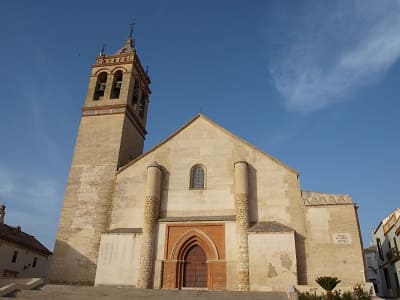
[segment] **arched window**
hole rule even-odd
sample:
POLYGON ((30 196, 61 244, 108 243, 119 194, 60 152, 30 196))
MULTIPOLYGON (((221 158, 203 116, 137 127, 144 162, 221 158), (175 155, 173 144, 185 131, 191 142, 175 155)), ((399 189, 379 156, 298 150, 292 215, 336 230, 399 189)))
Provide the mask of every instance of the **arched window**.
POLYGON ((139 80, 136 78, 134 81, 134 86, 132 94, 132 104, 135 105, 133 104, 138 104, 139 96, 139 80))
POLYGON ((120 92, 122 85, 122 81, 123 75, 122 71, 119 70, 115 72, 114 77, 112 89, 111 94, 111 99, 115 99, 119 98, 120 92))
POLYGON ((93 100, 100 100, 103 98, 106 87, 107 78, 107 74, 106 72, 102 72, 98 75, 97 79, 93 100))
POLYGON ((376 239, 378 251, 379 256, 382 261, 384 260, 383 252, 381 242, 379 238, 376 239))
POLYGON ((204 189, 205 187, 205 171, 203 167, 199 165, 196 165, 192 167, 191 174, 190 188, 195 189, 204 189))
POLYGON ((144 118, 145 114, 147 101, 148 97, 145 91, 142 91, 141 96, 141 105, 140 103, 141 107, 140 112, 139 114, 142 119, 144 118))

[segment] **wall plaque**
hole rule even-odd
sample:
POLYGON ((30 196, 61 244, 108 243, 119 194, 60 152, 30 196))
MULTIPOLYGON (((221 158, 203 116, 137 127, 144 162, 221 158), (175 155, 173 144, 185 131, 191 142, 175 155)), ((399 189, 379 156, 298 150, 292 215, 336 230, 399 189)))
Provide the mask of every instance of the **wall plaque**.
POLYGON ((336 233, 334 234, 333 235, 333 240, 335 244, 345 245, 349 245, 352 244, 352 237, 350 233, 336 233))

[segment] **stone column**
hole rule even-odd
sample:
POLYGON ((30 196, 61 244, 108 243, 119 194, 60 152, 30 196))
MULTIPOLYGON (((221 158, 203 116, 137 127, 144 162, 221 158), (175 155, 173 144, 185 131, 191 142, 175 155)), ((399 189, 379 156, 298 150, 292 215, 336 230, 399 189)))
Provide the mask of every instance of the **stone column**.
POLYGON ((106 99, 111 99, 111 93, 115 75, 113 74, 108 74, 106 83, 106 87, 105 89, 103 98, 106 99))
POLYGON ((154 242, 155 236, 155 223, 159 213, 160 200, 162 176, 161 167, 154 161, 147 169, 147 181, 144 202, 144 219, 141 250, 139 269, 138 288, 151 288, 152 286, 154 242))
POLYGON ((249 227, 249 222, 248 203, 249 199, 248 192, 248 164, 244 161, 239 161, 234 164, 235 190, 235 202, 236 214, 237 234, 238 256, 238 290, 243 291, 248 291, 250 287, 249 282, 249 262, 248 239, 248 235, 247 231, 249 227))

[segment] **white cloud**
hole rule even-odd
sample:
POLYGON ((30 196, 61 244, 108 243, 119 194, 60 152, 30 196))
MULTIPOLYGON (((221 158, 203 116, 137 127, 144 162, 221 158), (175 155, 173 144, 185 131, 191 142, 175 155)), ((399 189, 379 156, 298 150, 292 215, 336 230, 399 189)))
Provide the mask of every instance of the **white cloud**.
POLYGON ((326 7, 308 11, 303 16, 298 18, 285 34, 286 42, 277 46, 279 51, 270 66, 270 71, 276 87, 284 98, 287 110, 308 112, 317 110, 336 102, 347 100, 357 89, 375 80, 379 80, 386 70, 396 62, 400 55, 400 1, 346 1, 335 7, 326 7))

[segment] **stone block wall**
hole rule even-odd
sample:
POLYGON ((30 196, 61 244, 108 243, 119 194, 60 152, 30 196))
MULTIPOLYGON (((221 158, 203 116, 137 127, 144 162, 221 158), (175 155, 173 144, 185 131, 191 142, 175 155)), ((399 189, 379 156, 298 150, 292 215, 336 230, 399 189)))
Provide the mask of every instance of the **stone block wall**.
POLYGON ((97 263, 97 269, 95 281, 95 285, 106 285, 129 286, 137 286, 138 272, 142 234, 138 232, 119 232, 114 233, 105 233, 101 235, 101 246, 99 252, 99 257, 97 263))
POLYGON ((284 233, 253 233, 249 234, 249 248, 250 270, 250 290, 255 291, 286 291, 289 286, 293 286, 297 284, 297 262, 296 257, 295 232, 286 232, 284 233))
POLYGON ((95 279, 96 267, 100 242, 100 234, 108 229, 109 219, 112 206, 112 194, 114 189, 115 175, 121 138, 124 115, 116 114, 117 115, 87 116, 82 118, 66 188, 52 264, 49 276, 50 282, 79 282, 83 284, 93 284, 95 279))
POLYGON ((306 210, 307 232, 306 248, 307 258, 307 279, 309 284, 313 284, 318 276, 336 276, 341 280, 343 285, 351 285, 365 282, 365 271, 363 257, 362 243, 359 228, 357 212, 357 208, 353 203, 333 204, 323 204, 314 205, 308 205, 306 210))

